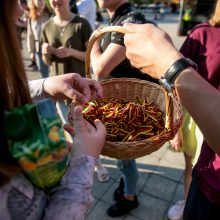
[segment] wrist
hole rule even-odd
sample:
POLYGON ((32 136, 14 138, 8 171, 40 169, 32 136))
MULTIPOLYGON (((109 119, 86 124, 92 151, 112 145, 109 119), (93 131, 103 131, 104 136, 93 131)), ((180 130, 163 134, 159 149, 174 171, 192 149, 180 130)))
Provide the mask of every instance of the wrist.
POLYGON ((47 84, 46 86, 48 79, 48 77, 44 79, 42 85, 43 92, 46 98, 47 97, 48 99, 49 95, 46 88, 47 88, 47 84))
POLYGON ((181 58, 177 60, 169 67, 169 68, 164 75, 164 76, 161 77, 159 81, 162 86, 164 86, 164 88, 170 92, 171 92, 174 86, 174 83, 178 76, 186 69, 190 67, 197 69, 197 66, 191 59, 187 58, 181 58))
POLYGON ((69 51, 68 56, 71 57, 75 57, 75 49, 69 48, 68 49, 69 51))
POLYGON ((158 75, 158 79, 161 79, 159 78, 164 77, 169 68, 178 60, 184 57, 183 56, 183 55, 178 52, 179 53, 175 53, 168 57, 170 58, 167 59, 165 58, 162 65, 160 66, 162 66, 160 70, 158 75))

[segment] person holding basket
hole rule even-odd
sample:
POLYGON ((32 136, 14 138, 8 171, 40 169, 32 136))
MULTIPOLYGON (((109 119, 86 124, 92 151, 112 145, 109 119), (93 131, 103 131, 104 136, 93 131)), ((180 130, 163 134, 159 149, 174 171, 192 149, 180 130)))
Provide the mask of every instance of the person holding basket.
MULTIPOLYGON (((99 80, 103 79, 112 78, 122 78, 120 77, 136 78, 153 82, 158 82, 156 80, 146 74, 144 74, 136 68, 132 67, 128 59, 126 60, 124 43, 123 34, 114 32, 105 34, 101 41, 96 41, 92 48, 91 55, 91 62, 93 71, 95 75, 99 80)), ((117 217, 125 215, 138 206, 137 194, 138 173, 138 169, 135 160, 119 160, 117 165, 120 169, 123 175, 121 179, 118 187, 115 191, 113 197, 116 203, 107 209, 107 214, 112 217, 117 217)), ((137 23, 144 23, 148 22, 142 14, 134 12, 134 11, 129 1, 125 0, 115 0, 111 1, 107 0, 98 0, 98 4, 100 8, 106 8, 110 18, 110 26, 116 25, 121 26, 126 22, 137 23)))

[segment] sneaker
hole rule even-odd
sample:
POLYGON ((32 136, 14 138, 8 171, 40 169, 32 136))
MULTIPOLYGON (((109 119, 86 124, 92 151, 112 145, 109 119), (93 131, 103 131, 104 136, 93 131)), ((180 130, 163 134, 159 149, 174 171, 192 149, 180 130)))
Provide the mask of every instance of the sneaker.
POLYGON ((168 214, 167 214, 169 219, 172 220, 177 220, 181 219, 183 215, 183 211, 185 206, 185 200, 181 200, 179 201, 168 210, 168 214))
POLYGON ((95 170, 97 174, 97 176, 100 182, 107 182, 109 179, 109 174, 107 169, 101 164, 97 164, 95 167, 95 170))
POLYGON ((27 66, 27 68, 31 69, 33 71, 37 71, 38 69, 37 64, 36 66, 36 62, 32 61, 30 65, 27 66))
POLYGON ((107 211, 107 215, 111 217, 119 217, 124 215, 128 213, 132 210, 138 207, 139 203, 137 199, 137 198, 136 194, 133 201, 127 200, 124 196, 118 201, 113 205, 108 208, 107 211))
POLYGON ((118 201, 122 198, 124 197, 124 188, 125 186, 123 177, 122 179, 121 177, 120 182, 118 188, 116 189, 113 195, 113 199, 116 201, 118 201))

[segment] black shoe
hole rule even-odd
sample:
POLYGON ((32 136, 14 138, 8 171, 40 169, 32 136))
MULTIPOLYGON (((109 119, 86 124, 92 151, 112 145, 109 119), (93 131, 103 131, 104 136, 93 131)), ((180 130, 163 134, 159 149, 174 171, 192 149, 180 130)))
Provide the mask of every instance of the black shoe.
POLYGON ((30 64, 26 67, 31 68, 36 67, 36 62, 32 61, 31 64, 30 64))
POLYGON ((117 201, 119 201, 122 197, 123 199, 124 193, 124 188, 125 186, 123 178, 121 178, 120 181, 118 188, 116 189, 113 195, 114 200, 117 201))
POLYGON ((32 67, 32 71, 38 71, 38 69, 37 65, 36 65, 32 67))
POLYGON ((107 215, 111 217, 119 217, 124 215, 128 213, 132 210, 138 207, 139 203, 137 199, 137 196, 135 196, 133 201, 128 200, 123 197, 121 200, 117 201, 114 205, 110 206, 107 210, 107 215))

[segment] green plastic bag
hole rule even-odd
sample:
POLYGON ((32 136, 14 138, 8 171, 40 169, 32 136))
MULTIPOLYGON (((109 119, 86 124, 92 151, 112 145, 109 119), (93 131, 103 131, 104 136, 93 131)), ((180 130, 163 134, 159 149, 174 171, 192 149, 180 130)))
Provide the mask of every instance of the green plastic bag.
POLYGON ((34 185, 43 189, 47 189, 57 184, 59 184, 60 180, 65 172, 68 164, 68 152, 61 122, 56 113, 55 107, 51 100, 47 99, 34 104, 35 103, 28 104, 18 108, 15 108, 9 111, 5 112, 5 132, 8 138, 9 145, 12 155, 18 162, 27 176, 34 185))

